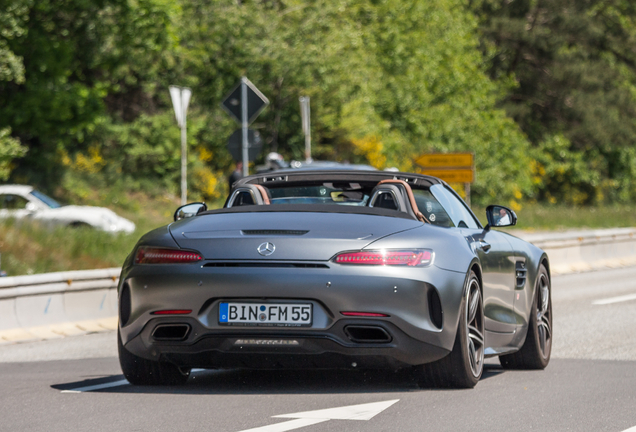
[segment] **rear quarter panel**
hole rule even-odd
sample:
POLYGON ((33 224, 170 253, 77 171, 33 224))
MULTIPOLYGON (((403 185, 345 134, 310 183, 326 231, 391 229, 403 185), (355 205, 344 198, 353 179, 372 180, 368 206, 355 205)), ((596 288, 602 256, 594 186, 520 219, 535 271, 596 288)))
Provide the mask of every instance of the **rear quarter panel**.
POLYGON ((515 298, 514 308, 517 325, 523 328, 527 328, 528 323, 536 289, 536 284, 538 272, 541 264, 544 264, 551 280, 550 272, 549 259, 545 251, 530 243, 516 237, 510 234, 506 234, 506 237, 510 243, 517 258, 525 258, 527 273, 527 278, 525 286, 522 289, 518 290, 519 298, 515 298))

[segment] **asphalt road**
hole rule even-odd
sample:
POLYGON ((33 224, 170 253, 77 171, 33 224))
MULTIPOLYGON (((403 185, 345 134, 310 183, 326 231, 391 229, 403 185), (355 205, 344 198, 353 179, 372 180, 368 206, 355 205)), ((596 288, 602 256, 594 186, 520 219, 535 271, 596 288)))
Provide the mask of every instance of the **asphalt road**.
POLYGON ((551 364, 543 371, 503 371, 495 360, 490 360, 482 379, 474 390, 446 390, 419 388, 408 373, 367 371, 343 372, 294 372, 196 371, 185 386, 168 388, 134 387, 124 383, 116 356, 116 335, 110 332, 40 342, 0 346, 0 431, 219 431, 236 432, 254 429, 259 432, 293 430, 306 432, 325 431, 571 431, 625 431, 636 426, 636 267, 554 277, 553 285, 554 329, 555 336, 551 364), (361 404, 372 404, 317 413, 306 412, 361 404), (284 418, 272 416, 295 414, 284 418))

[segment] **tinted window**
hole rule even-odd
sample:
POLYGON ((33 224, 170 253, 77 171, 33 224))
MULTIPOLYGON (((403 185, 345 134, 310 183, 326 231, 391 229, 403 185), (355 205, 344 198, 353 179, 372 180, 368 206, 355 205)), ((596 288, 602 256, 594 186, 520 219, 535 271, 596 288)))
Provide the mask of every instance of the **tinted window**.
POLYGON ((434 185, 429 189, 435 197, 447 212, 455 226, 474 229, 479 229, 479 225, 471 213, 467 208, 462 201, 457 198, 453 193, 447 190, 442 184, 438 185, 434 185))
POLYGON ((418 209, 433 225, 448 227, 453 227, 454 225, 451 219, 442 206, 429 190, 423 190, 413 189, 413 192, 418 209))
POLYGON ((0 209, 6 209, 10 210, 25 209, 28 202, 28 200, 21 196, 17 195, 10 195, 0 195, 0 209))
POLYGON ((238 206, 253 205, 255 204, 252 196, 250 192, 246 191, 242 192, 240 192, 236 195, 233 203, 232 206, 238 206))
POLYGON ((270 204, 331 204, 354 205, 363 206, 367 204, 369 197, 366 192, 359 184, 349 184, 335 185, 332 183, 327 183, 322 185, 291 187, 268 188, 271 195, 270 204))
POLYGON ((373 203, 373 207, 377 207, 382 208, 393 210, 398 210, 398 205, 396 199, 391 191, 380 191, 376 197, 373 203))

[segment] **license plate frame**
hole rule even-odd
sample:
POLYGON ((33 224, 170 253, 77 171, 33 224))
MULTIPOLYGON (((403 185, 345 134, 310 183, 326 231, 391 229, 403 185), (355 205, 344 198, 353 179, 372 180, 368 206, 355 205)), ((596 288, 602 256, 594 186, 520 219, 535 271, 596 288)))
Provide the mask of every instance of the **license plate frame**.
POLYGON ((255 302, 240 302, 224 301, 219 304, 219 314, 218 319, 219 325, 228 326, 248 326, 271 327, 311 327, 313 323, 313 304, 306 302, 282 303, 284 302, 263 302, 259 303, 255 302))

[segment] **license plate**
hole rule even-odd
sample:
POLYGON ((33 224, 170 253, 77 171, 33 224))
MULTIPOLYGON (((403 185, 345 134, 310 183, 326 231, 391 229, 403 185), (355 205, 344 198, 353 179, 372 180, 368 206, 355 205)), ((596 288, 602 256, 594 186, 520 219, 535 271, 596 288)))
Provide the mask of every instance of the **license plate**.
POLYGON ((219 314, 219 324, 238 325, 275 326, 310 326, 312 323, 312 304, 301 304, 297 303, 291 304, 263 303, 241 303, 230 302, 226 303, 220 303, 219 314))

